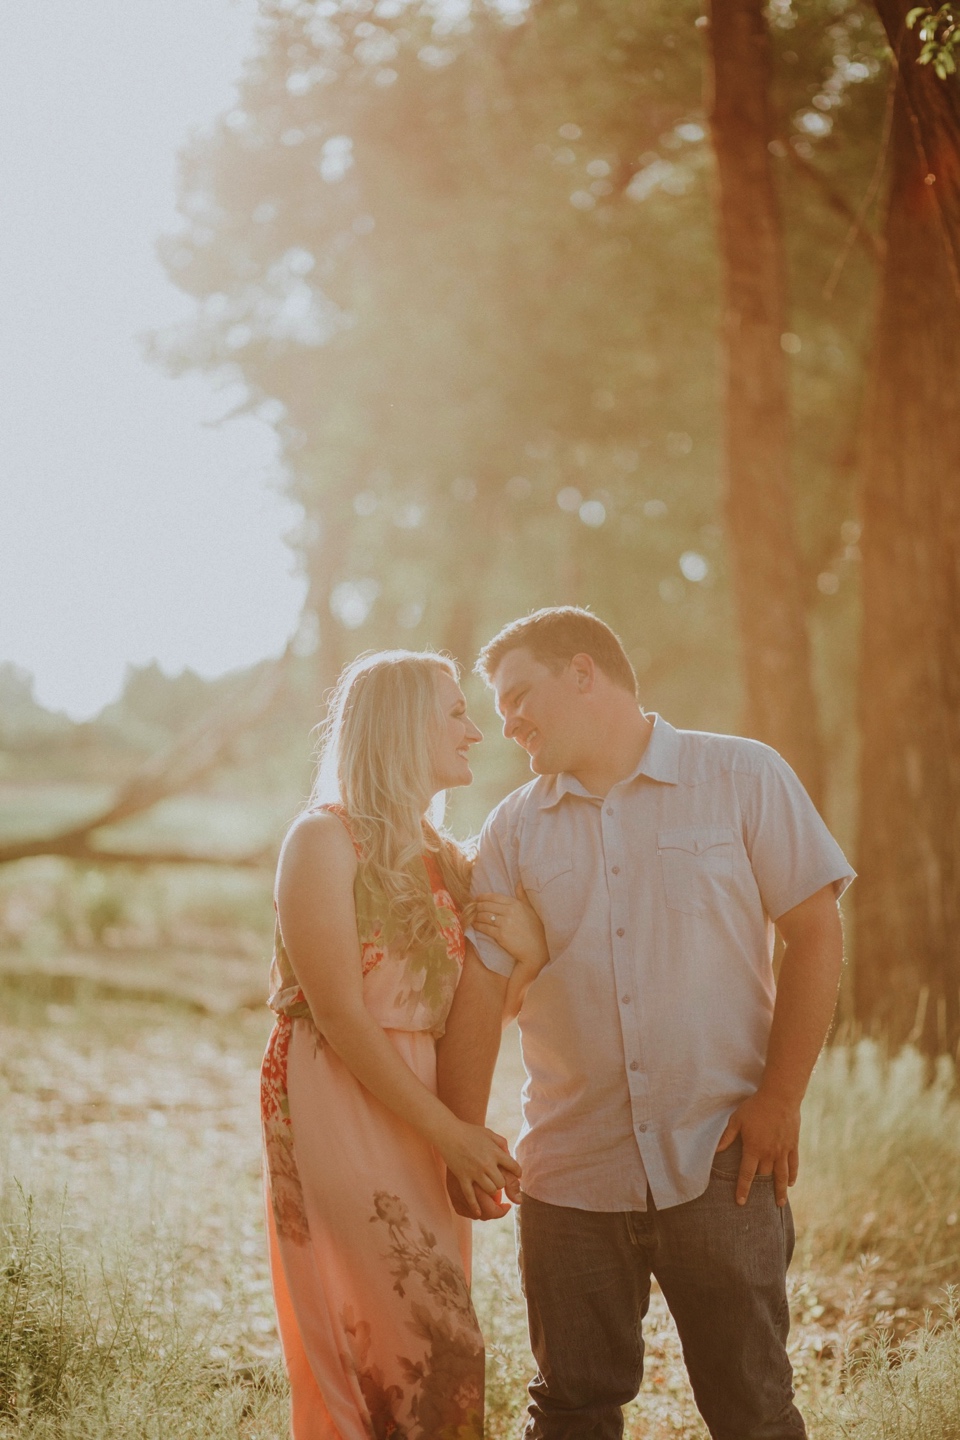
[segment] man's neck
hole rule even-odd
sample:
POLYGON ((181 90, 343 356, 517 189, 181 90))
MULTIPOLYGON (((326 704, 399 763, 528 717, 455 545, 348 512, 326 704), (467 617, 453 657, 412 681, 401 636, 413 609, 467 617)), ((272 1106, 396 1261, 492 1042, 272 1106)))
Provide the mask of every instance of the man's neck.
POLYGON ((610 722, 597 737, 589 755, 571 773, 590 794, 603 798, 614 786, 634 773, 643 758, 653 733, 654 721, 637 708, 626 708, 612 718, 610 722))

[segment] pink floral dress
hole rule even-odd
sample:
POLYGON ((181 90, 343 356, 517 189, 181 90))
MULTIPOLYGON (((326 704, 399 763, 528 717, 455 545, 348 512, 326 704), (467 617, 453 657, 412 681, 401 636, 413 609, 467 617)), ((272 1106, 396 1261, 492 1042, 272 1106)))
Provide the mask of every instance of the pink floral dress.
MULTIPOLYGON (((282 943, 278 924, 269 1003, 278 1016, 264 1056, 261 1079, 267 1226, 278 1327, 291 1386, 292 1440, 479 1440, 483 1433, 484 1351, 469 1292, 470 1224, 456 1216, 446 1195, 444 1163, 431 1145, 368 1092, 319 1034, 282 943)), ((397 953, 386 902, 368 886, 361 864, 354 884, 365 1003, 407 1064, 427 1087, 436 1092, 436 1050, 463 966, 464 938, 460 920, 433 855, 423 855, 440 922, 437 941, 412 953, 397 953)))

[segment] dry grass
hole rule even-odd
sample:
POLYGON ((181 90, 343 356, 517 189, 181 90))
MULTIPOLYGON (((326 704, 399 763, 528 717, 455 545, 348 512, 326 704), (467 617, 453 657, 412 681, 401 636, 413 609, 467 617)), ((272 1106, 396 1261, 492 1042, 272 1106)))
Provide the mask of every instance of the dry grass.
MULTIPOLYGON (((196 1001, 158 1003, 72 984, 53 1000, 48 977, 0 985, 0 1220, 3 1226, 0 1356, 0 1436, 74 1438, 181 1435, 269 1440, 285 1435, 285 1404, 262 1236, 256 1074, 270 1019, 264 1010, 203 1013, 196 1001)), ((958 1436, 960 1347, 954 1321, 923 1330, 923 1315, 955 1265, 960 1164, 960 1111, 949 1072, 942 1070, 932 1086, 916 1056, 885 1063, 875 1047, 831 1052, 817 1073, 805 1117, 805 1168, 795 1202, 802 1242, 792 1282, 794 1355, 801 1401, 817 1440, 958 1436), (913 1332, 893 1369, 885 1347, 913 1332)), ((477 1231, 475 1291, 489 1346, 489 1440, 517 1436, 529 1363, 509 1221, 477 1231)), ((703 1435, 689 1392, 672 1323, 656 1294, 647 1327, 648 1365, 641 1395, 627 1413, 627 1435, 652 1440, 703 1435)), ((520 1059, 511 1040, 500 1064, 492 1120, 510 1136, 516 1133, 520 1059)))

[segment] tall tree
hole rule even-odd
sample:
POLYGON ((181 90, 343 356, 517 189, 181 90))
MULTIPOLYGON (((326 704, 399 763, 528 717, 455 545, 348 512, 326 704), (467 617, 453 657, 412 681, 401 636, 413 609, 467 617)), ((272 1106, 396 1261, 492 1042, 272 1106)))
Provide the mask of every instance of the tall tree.
POLYGON ((762 0, 713 0, 709 23, 713 84, 711 124, 719 182, 718 220, 724 279, 724 326, 726 406, 726 516, 745 683, 747 732, 773 745, 795 766, 816 800, 823 800, 824 764, 812 670, 803 567, 797 542, 791 476, 790 411, 786 359, 780 338, 788 331, 783 233, 770 153, 776 137, 770 106, 771 68, 769 39, 762 0))
MULTIPOLYGON (((943 75, 936 64, 920 62, 934 59, 938 49, 950 55, 957 45, 955 34, 945 47, 937 44, 937 11, 928 10, 923 13, 931 23, 931 51, 925 55, 918 12, 911 0, 874 0, 899 69, 905 107, 926 184, 930 185, 953 286, 960 298, 960 89, 955 70, 943 75), (915 22, 907 27, 908 17, 915 22)), ((955 33, 960 15, 956 6, 944 5, 941 12, 949 12, 949 23, 955 33)))
MULTIPOLYGON (((184 228, 164 246, 172 278, 197 299, 197 319, 164 348, 174 367, 227 372, 277 428, 289 492, 305 508, 296 539, 319 625, 321 685, 345 653, 389 643, 446 644, 467 659, 480 634, 527 607, 563 598, 592 603, 623 632, 641 670, 645 697, 685 723, 723 729, 742 722, 724 534, 718 522, 716 321, 720 309, 696 0, 658 0, 641 10, 616 0, 537 0, 521 19, 478 3, 457 18, 431 4, 264 2, 264 19, 234 107, 211 136, 198 137, 185 157, 181 192, 184 228)), ((864 279, 854 255, 824 323, 823 251, 835 251, 844 233, 823 194, 858 187, 872 159, 874 90, 858 0, 829 1, 830 27, 804 16, 776 35, 799 52, 778 68, 781 115, 801 116, 842 51, 844 86, 827 94, 835 138, 797 131, 829 182, 820 188, 794 173, 794 292, 801 322, 822 333, 794 363, 802 413, 818 415, 793 436, 804 481, 800 521, 821 631, 830 635, 828 690, 837 726, 850 709, 841 675, 852 615, 848 566, 840 594, 815 592, 814 576, 831 566, 849 510, 849 484, 832 463, 857 384, 864 279)))
POLYGON ((886 224, 886 245, 863 470, 863 625, 861 679, 861 813, 854 999, 859 1017, 897 1042, 911 1037, 929 1052, 955 1050, 960 1038, 960 477, 960 311, 926 154, 918 147, 910 87, 901 83, 896 94, 891 139, 891 181, 886 224))

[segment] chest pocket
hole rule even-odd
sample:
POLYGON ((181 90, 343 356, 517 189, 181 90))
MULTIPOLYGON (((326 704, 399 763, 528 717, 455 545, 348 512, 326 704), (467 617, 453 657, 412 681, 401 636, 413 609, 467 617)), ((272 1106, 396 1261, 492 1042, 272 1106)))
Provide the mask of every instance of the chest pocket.
POLYGON ((692 915, 702 915, 723 901, 733 874, 736 845, 735 831, 728 827, 692 827, 658 831, 657 841, 665 903, 669 909, 692 915))
POLYGON ((551 868, 542 864, 536 867, 520 862, 520 876, 529 901, 540 917, 543 924, 551 959, 568 944, 579 925, 582 915, 582 908, 573 892, 573 866, 560 864, 551 868))

